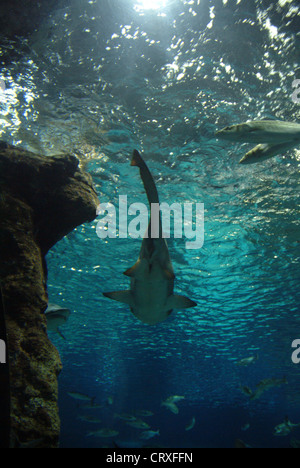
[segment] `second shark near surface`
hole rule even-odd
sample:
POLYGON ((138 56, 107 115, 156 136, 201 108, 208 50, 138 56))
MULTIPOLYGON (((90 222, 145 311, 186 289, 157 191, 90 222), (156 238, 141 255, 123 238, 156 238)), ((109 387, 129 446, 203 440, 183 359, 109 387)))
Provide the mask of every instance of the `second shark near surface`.
POLYGON ((130 290, 109 292, 104 293, 104 296, 123 303, 128 304, 133 314, 144 323, 152 325, 164 321, 174 309, 183 309, 197 306, 195 302, 184 296, 173 294, 175 276, 167 244, 162 232, 162 226, 161 215, 158 216, 158 226, 154 226, 155 222, 153 214, 153 205, 159 205, 159 198, 155 183, 151 174, 146 164, 143 160, 138 151, 134 150, 131 165, 138 167, 140 171, 140 175, 144 185, 150 207, 150 220, 148 229, 143 239, 141 248, 138 260, 135 265, 123 273, 131 278, 131 283, 130 290), (156 237, 151 233, 157 232, 156 237))
POLYGON ((240 164, 250 164, 260 162, 300 145, 300 124, 292 122, 288 122, 273 120, 256 120, 226 127, 215 133, 218 138, 235 142, 245 142, 259 143, 256 147, 251 150, 240 160, 240 164))

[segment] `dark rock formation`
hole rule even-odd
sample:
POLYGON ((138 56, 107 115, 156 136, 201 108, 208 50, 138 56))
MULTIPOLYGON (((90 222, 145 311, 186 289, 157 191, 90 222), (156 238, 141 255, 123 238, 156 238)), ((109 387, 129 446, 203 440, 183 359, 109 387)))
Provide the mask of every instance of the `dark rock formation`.
POLYGON ((46 319, 44 314, 48 301, 46 285, 46 275, 45 255, 54 244, 77 226, 96 217, 98 200, 89 176, 78 169, 79 162, 75 156, 68 155, 55 157, 38 156, 0 141, 0 281, 7 335, 7 345, 9 365, 11 406, 11 445, 22 445, 34 440, 40 440, 39 447, 57 447, 60 429, 57 402, 57 377, 61 369, 61 362, 58 352, 48 338, 46 330, 46 319))
POLYGON ((42 22, 46 20, 51 11, 64 5, 65 6, 69 4, 71 0, 58 1, 60 0, 40 0, 35 2, 31 0, 1 0, 0 7, 0 30, 2 36, 13 39, 17 36, 21 36, 26 37, 34 32, 39 27, 42 22))
POLYGON ((5 322, 4 319, 4 309, 3 304, 4 304, 1 291, 1 283, 0 286, 0 353, 0 448, 5 448, 9 446, 10 424, 10 396, 9 373, 6 342, 7 342, 5 322))

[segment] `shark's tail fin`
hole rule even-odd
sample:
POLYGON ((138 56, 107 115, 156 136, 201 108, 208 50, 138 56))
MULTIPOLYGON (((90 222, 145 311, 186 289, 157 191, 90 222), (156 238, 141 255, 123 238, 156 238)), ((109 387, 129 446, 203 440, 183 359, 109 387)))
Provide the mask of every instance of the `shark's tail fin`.
POLYGON ((137 150, 134 150, 132 159, 131 166, 135 166, 139 167, 140 171, 141 179, 142 179, 147 196, 150 207, 151 209, 151 204, 159 204, 159 198, 156 186, 153 178, 146 164, 137 150))
POLYGON ((143 164, 145 164, 143 160, 140 155, 140 153, 136 150, 134 150, 133 153, 131 162, 131 166, 135 166, 139 167, 143 164))

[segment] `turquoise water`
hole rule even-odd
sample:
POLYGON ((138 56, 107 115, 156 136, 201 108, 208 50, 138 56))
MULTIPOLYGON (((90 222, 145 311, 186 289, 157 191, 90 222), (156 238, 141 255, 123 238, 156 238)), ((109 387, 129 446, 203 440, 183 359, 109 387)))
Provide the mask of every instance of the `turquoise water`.
POLYGON ((163 323, 149 327, 137 320, 127 307, 104 298, 101 292, 128 288, 129 280, 122 273, 136 262, 141 244, 139 239, 99 239, 96 232, 97 220, 79 227, 55 246, 47 256, 49 274, 48 285, 50 301, 71 309, 70 319, 62 329, 66 340, 49 332, 61 355, 63 370, 59 378, 59 401, 62 426, 61 447, 139 446, 153 444, 164 447, 233 447, 237 438, 254 447, 289 447, 292 439, 300 439, 299 427, 285 437, 273 436, 273 429, 288 416, 293 423, 300 423, 299 366, 291 362, 292 341, 300 337, 299 209, 300 149, 295 149, 257 165, 243 166, 237 163, 252 146, 216 140, 215 130, 250 119, 271 118, 298 122, 300 105, 292 99, 293 81, 299 77, 299 7, 296 1, 281 0, 273 3, 263 1, 171 0, 150 2, 134 0, 77 1, 54 12, 28 41, 19 41, 3 50, 1 77, 6 86, 1 104, 1 139, 49 155, 70 151, 78 155, 93 178, 100 201, 118 205, 119 195, 127 195, 129 203, 147 201, 137 170, 129 166, 133 148, 141 151, 155 179, 161 202, 205 203, 205 240, 201 250, 186 250, 184 239, 171 239, 168 243, 176 275, 175 292, 187 295, 199 304, 196 308, 174 313, 163 323), (145 442, 139 438, 141 430, 130 427, 114 415, 147 410, 154 414, 146 419, 152 429, 160 429, 160 436, 145 442), (250 400, 241 390, 241 386, 255 387, 263 378, 284 378, 288 383, 268 389, 257 400, 250 400), (67 394, 74 391, 87 394, 104 407, 88 410, 67 394), (179 413, 175 415, 160 403, 171 395, 181 395, 186 398, 178 403, 179 413), (112 428, 120 433, 107 439, 87 435, 100 428, 112 428), (246 367, 236 366, 237 360, 258 355, 258 360, 246 367), (97 425, 78 418, 89 414, 101 420, 97 425), (9 47, 14 48, 13 61, 5 59, 9 47), (184 430, 193 416, 196 422, 193 430, 184 430))

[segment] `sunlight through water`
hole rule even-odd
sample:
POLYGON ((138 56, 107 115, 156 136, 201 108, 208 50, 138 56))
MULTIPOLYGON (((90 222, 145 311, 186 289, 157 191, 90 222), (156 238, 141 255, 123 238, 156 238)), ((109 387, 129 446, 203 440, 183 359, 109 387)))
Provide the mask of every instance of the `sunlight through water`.
POLYGON ((134 7, 135 11, 152 10, 156 10, 160 9, 164 7, 168 4, 168 0, 137 0, 137 2, 134 7))

